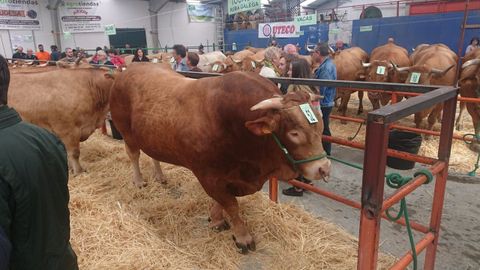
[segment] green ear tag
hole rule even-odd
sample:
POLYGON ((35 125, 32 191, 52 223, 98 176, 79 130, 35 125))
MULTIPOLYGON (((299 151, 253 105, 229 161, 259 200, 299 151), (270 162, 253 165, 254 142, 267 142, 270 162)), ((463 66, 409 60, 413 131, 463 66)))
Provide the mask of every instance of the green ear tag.
POLYGON ((318 120, 315 115, 311 107, 308 103, 306 103, 304 104, 299 105, 299 106, 302 111, 310 124, 317 123, 318 121, 318 120))
POLYGON ((384 66, 378 66, 376 72, 377 74, 381 75, 385 75, 385 70, 386 70, 384 66))
POLYGON ((412 72, 411 75, 410 79, 410 83, 417 84, 418 84, 421 74, 421 73, 416 72, 412 72))

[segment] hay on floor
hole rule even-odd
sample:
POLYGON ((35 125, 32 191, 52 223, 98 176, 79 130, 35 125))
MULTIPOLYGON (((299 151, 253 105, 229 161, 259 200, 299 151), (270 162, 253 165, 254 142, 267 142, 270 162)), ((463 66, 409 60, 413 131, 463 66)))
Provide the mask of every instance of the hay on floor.
MULTIPOLYGON (((81 160, 88 172, 70 179, 71 242, 78 256, 80 269, 275 269, 355 269, 357 258, 357 240, 336 226, 314 217, 298 207, 292 205, 272 203, 265 194, 259 193, 240 199, 241 213, 257 243, 257 251, 243 256, 235 250, 231 231, 216 233, 209 229, 207 219, 211 201, 191 172, 183 168, 165 164, 161 164, 170 183, 165 187, 155 183, 152 178, 153 170, 149 159, 142 155, 141 164, 142 171, 149 184, 145 189, 137 189, 131 182, 132 171, 123 147, 123 143, 97 133, 81 145, 82 156, 81 160)), ((394 257, 381 254, 379 265, 382 270, 393 264, 394 257)))

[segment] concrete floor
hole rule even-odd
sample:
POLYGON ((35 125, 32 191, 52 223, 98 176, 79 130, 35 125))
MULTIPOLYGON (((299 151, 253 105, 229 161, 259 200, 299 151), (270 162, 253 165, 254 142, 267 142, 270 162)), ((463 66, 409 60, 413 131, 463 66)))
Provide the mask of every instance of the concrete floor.
MULTIPOLYGON (((457 181, 449 178, 446 194, 440 235, 441 235, 436 263, 436 269, 480 269, 480 201, 477 196, 480 196, 480 178, 469 181, 457 181)), ((280 183, 279 202, 291 202, 302 206, 308 211, 319 217, 330 221, 342 227, 351 234, 358 236, 359 224, 359 211, 324 197, 308 192, 304 193, 304 197, 290 197, 282 195, 280 190, 289 186, 285 183, 280 183)), ((362 176, 360 171, 335 162, 332 163, 333 172, 328 183, 316 182, 315 185, 342 195, 359 202, 362 176)), ((405 227, 383 220, 381 228, 380 250, 398 257, 402 256, 410 249, 405 227)), ((425 225, 429 223, 432 201, 434 182, 419 188, 407 197, 408 210, 411 219, 425 225)), ((363 151, 356 150, 334 145, 332 155, 339 158, 361 164, 363 163, 363 151)), ((423 269, 424 251, 419 258, 419 269, 423 269)), ((413 176, 414 171, 402 171, 401 174, 407 176, 413 176)), ((416 243, 421 239, 422 234, 415 234, 416 243)), ((394 191, 386 186, 386 194, 390 194, 394 191)), ((268 181, 264 187, 264 191, 268 192, 268 181)), ((388 173, 396 170, 388 169, 388 173)))

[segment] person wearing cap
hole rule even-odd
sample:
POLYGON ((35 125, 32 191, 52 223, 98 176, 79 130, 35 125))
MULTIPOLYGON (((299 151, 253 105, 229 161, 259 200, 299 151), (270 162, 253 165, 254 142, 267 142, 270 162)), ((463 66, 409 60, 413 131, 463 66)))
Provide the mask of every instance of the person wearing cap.
POLYGON ((50 60, 50 53, 44 50, 44 46, 41 44, 39 44, 38 47, 39 50, 35 55, 38 59, 39 60, 43 63, 44 63, 50 60))
MULTIPOLYGON (((315 48, 312 54, 312 60, 315 62, 320 64, 318 68, 314 72, 316 79, 331 80, 337 80, 337 74, 336 67, 334 61, 330 58, 329 53, 329 47, 327 43, 319 43, 315 48)), ((324 97, 320 102, 320 106, 323 117, 324 128, 323 135, 331 136, 331 132, 329 126, 329 116, 332 111, 334 104, 334 100, 336 93, 335 87, 325 86, 320 86, 320 95, 324 97)), ((323 141, 323 147, 328 156, 331 154, 331 143, 323 141)))
POLYGON ((51 60, 54 61, 59 61, 62 57, 61 58, 61 54, 58 50, 58 47, 55 45, 51 45, 51 51, 52 51, 50 55, 51 60))

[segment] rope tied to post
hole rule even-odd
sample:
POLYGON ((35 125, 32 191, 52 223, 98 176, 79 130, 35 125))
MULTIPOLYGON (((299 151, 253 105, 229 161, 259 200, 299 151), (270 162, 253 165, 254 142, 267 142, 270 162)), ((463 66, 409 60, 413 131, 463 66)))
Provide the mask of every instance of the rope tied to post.
MULTIPOLYGON (((389 211, 393 208, 386 209, 386 214, 389 220, 394 221, 398 221, 403 215, 404 217, 412 253, 414 269, 415 270, 417 269, 417 255, 412 230, 410 224, 408 212, 407 208, 406 199, 402 198, 400 202, 400 208, 396 216, 393 216, 389 211)), ((385 176, 387 185, 391 188, 395 189, 399 189, 413 179, 412 177, 404 177, 397 173, 390 173, 385 176)), ((432 182, 434 177, 430 170, 426 169, 421 169, 414 173, 414 177, 417 177, 421 175, 425 176, 427 180, 426 180, 424 184, 428 184, 432 182)))

